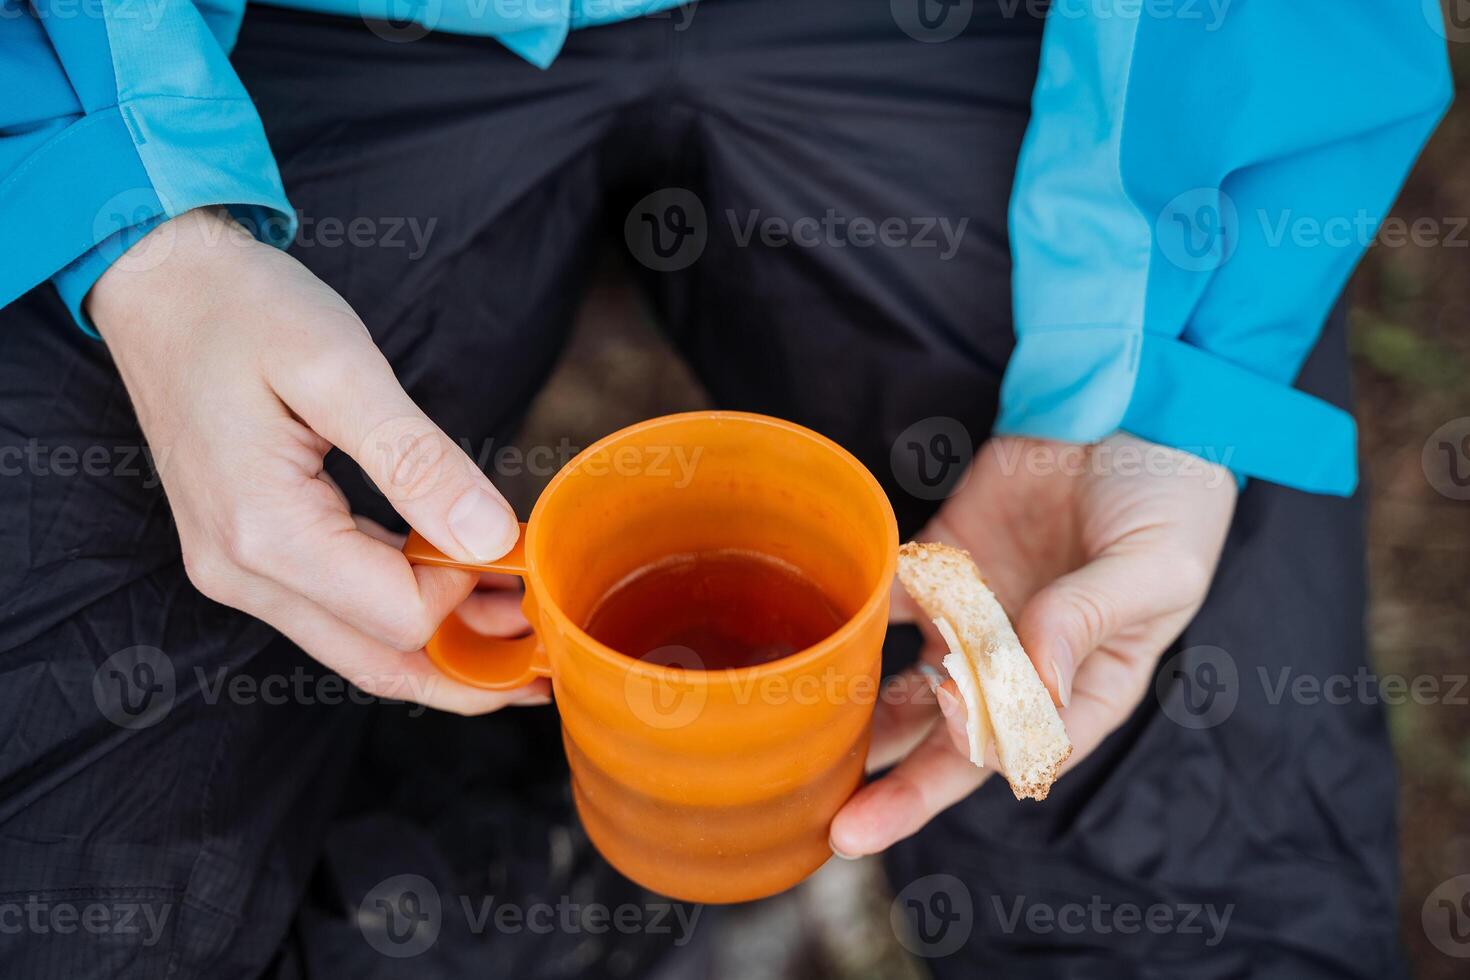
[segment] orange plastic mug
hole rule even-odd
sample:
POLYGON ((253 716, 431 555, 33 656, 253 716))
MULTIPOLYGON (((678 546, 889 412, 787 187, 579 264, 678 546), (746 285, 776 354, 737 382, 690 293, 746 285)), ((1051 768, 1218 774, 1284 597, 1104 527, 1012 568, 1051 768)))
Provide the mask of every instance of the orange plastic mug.
POLYGON ((895 518, 883 490, 861 463, 833 442, 801 426, 751 413, 701 412, 656 418, 617 432, 579 453, 547 486, 512 552, 485 566, 454 562, 413 534, 404 551, 413 562, 515 573, 526 581, 524 609, 534 634, 509 640, 481 637, 452 616, 428 644, 427 652, 441 672, 471 685, 504 690, 549 675, 560 714, 577 810, 591 840, 612 864, 638 883, 675 899, 731 903, 776 894, 803 879, 829 857, 828 828, 833 815, 861 784, 898 543, 895 518), (847 619, 833 635, 786 658, 758 666, 706 671, 647 664, 601 644, 581 629, 597 601, 629 574, 669 555, 729 548, 752 550, 791 563, 821 589, 847 619))

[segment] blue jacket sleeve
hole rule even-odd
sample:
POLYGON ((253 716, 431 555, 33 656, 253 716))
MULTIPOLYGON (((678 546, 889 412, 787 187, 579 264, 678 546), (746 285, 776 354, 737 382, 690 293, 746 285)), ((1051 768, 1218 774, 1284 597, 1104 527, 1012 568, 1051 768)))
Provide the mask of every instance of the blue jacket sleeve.
POLYGON ((244 8, 241 0, 195 3, 190 0, 101 0, 79 4, 65 0, 0 0, 0 180, 0 306, 50 278, 79 323, 88 328, 79 306, 90 286, 130 245, 157 224, 198 206, 226 206, 261 239, 283 246, 294 235, 295 221, 257 113, 227 59, 244 8))
POLYGON ((998 431, 1078 442, 1092 442, 1118 430, 1195 453, 1237 472, 1313 492, 1351 494, 1357 479, 1355 423, 1348 414, 1291 387, 1327 315, 1450 98, 1443 27, 1427 19, 1418 3, 1341 4, 1237 2, 1186 17, 1176 4, 1172 16, 1097 17, 1086 4, 1051 9, 1030 122, 1021 154, 1010 212, 1017 346, 1004 378, 998 431))

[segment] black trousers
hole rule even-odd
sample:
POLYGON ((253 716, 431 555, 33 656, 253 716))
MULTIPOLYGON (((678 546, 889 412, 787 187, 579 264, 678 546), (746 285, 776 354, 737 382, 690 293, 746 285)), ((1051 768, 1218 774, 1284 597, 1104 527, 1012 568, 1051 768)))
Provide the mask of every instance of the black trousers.
MULTIPOLYGON (((577 32, 550 71, 537 71, 489 40, 441 35, 395 44, 357 21, 251 7, 234 60, 260 109, 304 229, 295 253, 361 313, 410 393, 450 435, 478 445, 510 438, 562 349, 588 264, 606 239, 626 246, 673 341, 719 404, 797 419, 847 444, 887 486, 907 535, 937 506, 925 460, 892 451, 902 432, 955 418, 975 443, 988 434, 1011 341, 1005 210, 1038 58, 1040 22, 978 2, 964 32, 940 44, 906 34, 888 0, 712 0, 693 12, 577 32)), ((45 288, 0 311, 0 972, 4 977, 650 977, 673 949, 692 949, 690 916, 620 878, 588 847, 571 814, 553 708, 514 710, 467 720, 346 697, 341 685, 264 624, 204 599, 187 582, 165 498, 106 347, 82 336, 45 288), (623 908, 626 928, 597 926, 565 906, 623 908), (541 905, 565 926, 535 928, 541 905)), ((1364 664, 1362 504, 1253 484, 1245 491, 1212 595, 1140 711, 1040 805, 1016 803, 995 780, 888 855, 893 886, 916 928, 906 939, 937 976, 1285 978, 1398 976, 1393 768, 1379 711, 1368 705, 1305 704, 1279 693, 1278 674, 1351 675, 1364 664)), ((1299 384, 1339 405, 1349 398, 1342 318, 1334 315, 1299 384)), ((329 467, 362 513, 399 523, 352 466, 334 457, 329 467)))

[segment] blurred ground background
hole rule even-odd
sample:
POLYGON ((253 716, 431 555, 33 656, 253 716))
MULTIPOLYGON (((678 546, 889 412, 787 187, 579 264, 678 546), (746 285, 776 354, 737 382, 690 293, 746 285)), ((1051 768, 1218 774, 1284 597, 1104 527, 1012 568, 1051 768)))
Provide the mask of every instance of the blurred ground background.
MULTIPOLYGON (((1352 338, 1365 478, 1370 500, 1369 551, 1370 590, 1369 633, 1378 673, 1452 678, 1470 673, 1470 501, 1445 498, 1430 485, 1420 458, 1425 442, 1441 425, 1470 415, 1470 232, 1463 227, 1470 217, 1470 101, 1465 90, 1470 74, 1470 43, 1450 45, 1458 99, 1431 141, 1399 199, 1394 215, 1406 221, 1428 220, 1444 230, 1438 247, 1374 245, 1356 276, 1352 338)), ((1448 980, 1470 976, 1470 960, 1446 957, 1429 942, 1421 923, 1421 908, 1432 890, 1451 876, 1470 873, 1470 707, 1460 704, 1391 706, 1389 717, 1400 768, 1400 823, 1402 871, 1401 932, 1419 980, 1448 980)))
MULTIPOLYGON (((1378 674, 1437 678, 1443 691, 1470 671, 1470 503, 1438 494, 1425 475, 1420 453, 1436 428, 1470 414, 1470 142, 1470 99, 1453 108, 1412 175, 1393 214, 1397 219, 1431 221, 1437 245, 1375 243, 1355 278, 1352 333, 1366 490, 1370 497, 1370 639, 1378 674)), ((783 897, 736 910, 727 918, 721 941, 719 980, 917 979, 927 974, 895 943, 888 919, 889 896, 876 863, 833 861, 806 885, 783 897)), ((521 442, 555 444, 565 434, 577 445, 648 416, 706 406, 707 396, 662 341, 619 266, 611 262, 598 275, 568 355, 530 413, 521 442)), ((1448 980, 1470 976, 1470 961, 1447 957, 1430 943, 1421 924, 1421 910, 1432 889, 1454 875, 1470 873, 1470 707, 1410 703, 1388 709, 1400 767, 1403 939, 1420 980, 1448 980)), ((544 479, 530 477, 505 488, 524 515, 544 479)), ((1451 44, 1460 89, 1470 74, 1470 43, 1451 44)))

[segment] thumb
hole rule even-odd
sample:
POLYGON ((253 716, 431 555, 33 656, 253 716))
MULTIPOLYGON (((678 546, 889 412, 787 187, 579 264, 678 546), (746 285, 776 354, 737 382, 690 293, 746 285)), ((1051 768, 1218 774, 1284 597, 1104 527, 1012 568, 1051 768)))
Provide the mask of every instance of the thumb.
POLYGON ((457 560, 484 563, 500 557, 512 548, 519 534, 517 518, 507 502, 468 455, 418 408, 405 392, 380 351, 364 336, 363 340, 340 344, 320 370, 287 372, 275 383, 278 393, 309 427, 354 459, 402 517, 437 548, 457 560))
POLYGON ((1072 678, 1087 656, 1121 632, 1198 603, 1190 575, 1171 573, 1177 564, 1164 552, 1140 547, 1103 553, 1082 568, 1060 577, 1040 590, 1025 604, 1017 623, 1017 632, 1043 681, 1063 708, 1070 703, 1072 678))

